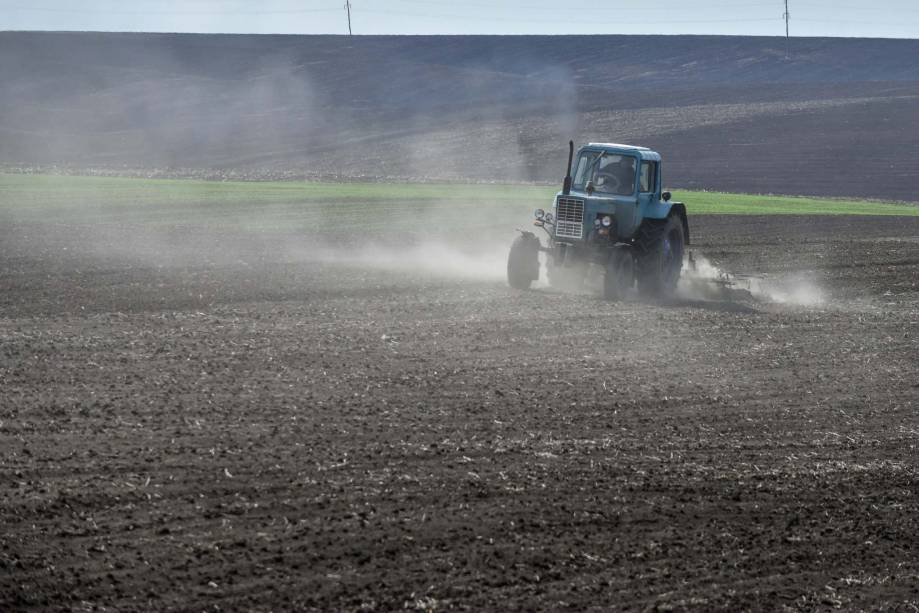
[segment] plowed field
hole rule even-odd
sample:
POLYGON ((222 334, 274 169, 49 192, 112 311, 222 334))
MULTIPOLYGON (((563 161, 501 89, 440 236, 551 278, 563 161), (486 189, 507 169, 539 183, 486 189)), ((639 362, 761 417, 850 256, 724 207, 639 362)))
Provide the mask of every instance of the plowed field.
MULTIPOLYGON (((290 250, 291 236, 264 234, 258 242, 228 233, 162 234, 157 258, 127 258, 132 243, 148 248, 139 229, 120 228, 117 249, 75 225, 50 233, 54 220, 5 224, 0 234, 0 610, 214 611, 445 610, 916 610, 919 600, 919 218, 725 217, 694 217, 695 250, 730 271, 765 274, 769 291, 752 300, 734 302, 686 296, 668 303, 604 303, 595 294, 510 290, 497 274, 438 274, 436 253, 421 268, 381 258, 316 257, 290 250)), ((453 236, 451 241, 475 252, 475 239, 453 236)))

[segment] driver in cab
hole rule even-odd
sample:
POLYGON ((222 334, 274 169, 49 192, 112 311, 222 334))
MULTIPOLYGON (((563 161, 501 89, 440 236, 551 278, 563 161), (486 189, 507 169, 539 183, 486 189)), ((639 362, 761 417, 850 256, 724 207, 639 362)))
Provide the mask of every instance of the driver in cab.
POLYGON ((630 195, 634 192, 635 174, 635 163, 634 158, 627 156, 609 156, 602 159, 598 168, 595 184, 598 192, 620 195, 630 195))

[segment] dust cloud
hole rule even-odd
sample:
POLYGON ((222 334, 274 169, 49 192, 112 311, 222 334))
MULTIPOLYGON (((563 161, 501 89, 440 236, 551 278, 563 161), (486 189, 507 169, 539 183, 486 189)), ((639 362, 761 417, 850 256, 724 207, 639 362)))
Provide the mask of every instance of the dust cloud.
POLYGON ((773 278, 764 274, 741 274, 728 272, 714 263, 703 255, 693 254, 692 258, 687 258, 678 288, 678 293, 682 298, 700 300, 746 300, 795 306, 820 306, 826 303, 826 295, 815 279, 803 272, 773 278))
MULTIPOLYGON (((344 74, 293 40, 198 38, 189 36, 43 35, 34 41, 12 41, 24 48, 42 42, 41 53, 33 58, 34 70, 8 65, 17 85, 0 92, 0 107, 10 123, 28 128, 0 142, 0 164, 20 172, 182 178, 465 181, 482 180, 515 183, 562 177, 567 140, 577 127, 577 103, 568 69, 535 61, 524 73, 539 71, 540 79, 519 78, 521 89, 495 86, 508 78, 484 69, 456 71, 449 93, 431 86, 429 77, 405 70, 394 84, 387 61, 355 48, 341 51, 366 61, 349 63, 344 74), (79 56, 87 66, 110 65, 92 85, 79 78, 62 79, 41 94, 57 99, 54 112, 37 102, 36 77, 53 71, 46 58, 79 56), (550 122, 538 132, 498 129, 521 117, 524 110, 550 122), (555 157, 533 164, 535 147, 542 142, 556 143, 555 157), (379 85, 357 92, 347 86, 352 78, 379 85), (506 102, 526 98, 526 109, 506 102), (112 58, 111 45, 124 51, 112 58)), ((322 228, 339 225, 319 218, 334 212, 290 208, 280 212, 204 206, 173 207, 151 184, 150 210, 115 200, 104 188, 97 195, 85 188, 70 201, 51 203, 63 210, 59 220, 42 220, 19 206, 0 211, 0 220, 22 226, 20 242, 40 241, 46 254, 87 257, 135 267, 231 266, 235 263, 292 259, 484 281, 505 280, 507 251, 516 233, 511 225, 485 240, 471 232, 446 242, 434 237, 393 245, 403 226, 444 227, 434 212, 397 220, 401 227, 383 227, 366 238, 382 245, 334 245, 322 228), (284 226, 312 229, 315 236, 298 236, 284 226), (273 237, 248 229, 268 226, 280 228, 273 237)))
MULTIPOLYGON (((354 248, 336 247, 308 248, 290 246, 289 251, 297 260, 424 276, 487 282, 503 282, 506 278, 506 263, 510 242, 514 236, 511 232, 505 244, 495 241, 461 245, 433 239, 410 245, 370 246, 354 248)), ((812 275, 802 272, 773 277, 765 274, 734 274, 717 265, 703 255, 694 255, 693 259, 685 262, 677 293, 678 298, 693 300, 768 303, 793 306, 818 307, 827 304, 826 294, 812 275)), ((575 293, 599 293, 602 285, 602 268, 593 266, 586 276, 582 287, 575 293)), ((540 254, 541 267, 539 280, 534 283, 535 288, 547 288, 545 254, 540 254)))
POLYGON ((333 248, 321 248, 315 251, 299 250, 300 255, 306 259, 323 263, 339 264, 369 269, 448 278, 487 281, 500 281, 506 279, 506 262, 508 247, 496 244, 470 249, 435 241, 426 241, 419 244, 396 247, 373 246, 354 249, 333 248))
MULTIPOLYGON (((526 96, 495 86, 495 75, 487 70, 456 72, 457 82, 449 94, 422 89, 429 94, 394 98, 388 112, 375 97, 340 104, 348 81, 295 46, 262 39, 238 42, 243 48, 228 50, 220 40, 159 36, 138 47, 127 38, 119 42, 127 54, 92 87, 78 78, 60 82, 55 93, 62 97, 56 114, 35 103, 28 71, 14 72, 24 85, 5 93, 10 123, 43 128, 0 144, 0 152, 26 165, 49 160, 81 160, 82 166, 156 168, 192 168, 251 173, 250 177, 266 177, 297 166, 305 177, 327 172, 353 177, 356 169, 372 167, 374 176, 461 181, 478 175, 508 183, 562 177, 568 137, 584 132, 575 83, 567 67, 517 59, 522 76, 514 82, 526 96), (546 143, 558 143, 551 156, 540 154, 546 143), (457 116, 444 110, 469 107, 457 116)), ((131 227, 108 218, 104 206, 82 214, 69 207, 69 222, 39 232, 48 253, 68 249, 101 259, 161 266, 232 266, 239 262, 283 260, 340 264, 367 269, 491 282, 505 280, 508 249, 515 235, 512 225, 486 238, 469 234, 446 241, 434 236, 392 245, 397 231, 387 228, 374 244, 333 245, 290 233, 269 237, 243 230, 267 222, 256 208, 233 220, 233 236, 206 228, 211 220, 174 218, 174 228, 164 230, 160 219, 138 217, 131 227)), ((791 305, 820 305, 825 299, 818 285, 806 277, 776 278, 732 275, 700 256, 693 267, 687 266, 680 287, 681 296, 700 299, 751 299, 791 305)), ((109 55, 104 41, 116 42, 116 37, 67 37, 42 37, 53 49, 44 48, 42 54, 79 53, 98 62, 109 55)), ((440 226, 434 212, 410 219, 415 228, 440 226)), ((228 213, 213 208, 216 224, 228 213)), ((545 269, 536 287, 545 287, 545 269)), ((586 117, 594 130, 598 117, 586 117)))

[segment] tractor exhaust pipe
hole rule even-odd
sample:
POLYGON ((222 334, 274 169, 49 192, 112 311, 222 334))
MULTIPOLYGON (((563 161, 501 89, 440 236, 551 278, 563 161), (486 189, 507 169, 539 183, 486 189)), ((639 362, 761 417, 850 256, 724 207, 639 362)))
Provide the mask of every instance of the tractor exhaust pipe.
POLYGON ((574 145, 573 140, 569 142, 569 150, 568 163, 566 169, 566 173, 563 184, 563 194, 566 196, 570 194, 572 182, 571 172, 571 168, 573 161, 574 145))

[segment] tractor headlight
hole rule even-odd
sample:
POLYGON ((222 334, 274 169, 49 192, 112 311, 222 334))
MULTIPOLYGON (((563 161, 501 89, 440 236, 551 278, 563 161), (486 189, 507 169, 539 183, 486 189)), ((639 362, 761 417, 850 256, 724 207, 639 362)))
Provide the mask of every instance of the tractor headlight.
POLYGON ((546 213, 544 221, 548 224, 553 224, 554 220, 554 217, 552 213, 546 213))
POLYGON ((540 208, 535 211, 535 215, 536 219, 542 220, 545 216, 545 211, 540 208))
POLYGON ((612 217, 608 215, 607 215, 603 217, 602 216, 601 222, 602 226, 608 228, 611 226, 612 221, 612 217))

